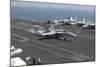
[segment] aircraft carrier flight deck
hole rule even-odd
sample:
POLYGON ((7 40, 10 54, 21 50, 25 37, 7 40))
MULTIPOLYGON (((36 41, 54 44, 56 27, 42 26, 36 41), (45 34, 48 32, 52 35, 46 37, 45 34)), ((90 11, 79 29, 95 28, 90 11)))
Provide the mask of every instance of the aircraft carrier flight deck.
POLYGON ((69 31, 74 33, 77 34, 77 37, 68 37, 68 40, 53 39, 51 38, 52 39, 47 39, 39 40, 40 36, 38 36, 34 35, 34 29, 39 26, 43 26, 45 25, 37 22, 38 23, 36 23, 28 21, 20 20, 15 20, 11 21, 11 45, 15 46, 15 47, 23 49, 23 52, 19 55, 18 56, 26 62, 25 57, 31 57, 35 56, 39 58, 41 58, 41 59, 44 65, 45 64, 49 64, 62 63, 79 62, 90 61, 94 61, 95 59, 95 29, 84 29, 80 27, 78 27, 75 25, 69 25, 55 26, 55 28, 64 28, 65 30, 69 30, 69 31))

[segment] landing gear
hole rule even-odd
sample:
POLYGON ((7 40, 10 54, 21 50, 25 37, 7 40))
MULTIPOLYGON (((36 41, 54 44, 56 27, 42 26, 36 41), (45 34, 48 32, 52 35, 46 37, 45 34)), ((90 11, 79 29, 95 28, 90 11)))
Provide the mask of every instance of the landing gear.
POLYGON ((64 40, 67 40, 65 37, 64 40))
POLYGON ((65 38, 57 38, 63 40, 68 40, 65 38))

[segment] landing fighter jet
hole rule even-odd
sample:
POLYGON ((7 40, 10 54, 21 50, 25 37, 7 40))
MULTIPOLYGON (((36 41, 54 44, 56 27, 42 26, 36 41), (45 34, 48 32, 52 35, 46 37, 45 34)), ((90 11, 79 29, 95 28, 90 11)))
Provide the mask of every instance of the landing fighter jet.
POLYGON ((40 39, 50 39, 48 38, 60 39, 67 40, 66 36, 73 36, 73 37, 77 36, 77 35, 73 33, 68 31, 69 30, 59 29, 55 29, 53 24, 51 24, 49 29, 48 27, 46 30, 39 30, 37 31, 37 35, 42 36, 40 37, 44 37, 40 39))

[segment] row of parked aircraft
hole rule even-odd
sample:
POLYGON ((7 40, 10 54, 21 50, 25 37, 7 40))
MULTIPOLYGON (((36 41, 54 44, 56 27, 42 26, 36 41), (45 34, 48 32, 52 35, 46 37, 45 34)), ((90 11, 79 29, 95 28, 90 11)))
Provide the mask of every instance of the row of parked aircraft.
POLYGON ((74 18, 70 17, 65 18, 67 19, 60 20, 62 19, 58 20, 54 20, 51 22, 50 20, 45 23, 50 24, 59 25, 62 24, 66 24, 70 25, 75 23, 73 22, 77 22, 77 17, 74 18))
POLYGON ((49 24, 60 25, 70 25, 77 24, 77 25, 82 27, 83 28, 94 29, 95 28, 95 24, 90 22, 91 21, 86 21, 86 19, 84 17, 82 21, 78 21, 78 19, 77 21, 78 17, 72 18, 74 17, 67 17, 66 19, 60 20, 55 20, 52 22, 48 21, 45 23, 49 24))

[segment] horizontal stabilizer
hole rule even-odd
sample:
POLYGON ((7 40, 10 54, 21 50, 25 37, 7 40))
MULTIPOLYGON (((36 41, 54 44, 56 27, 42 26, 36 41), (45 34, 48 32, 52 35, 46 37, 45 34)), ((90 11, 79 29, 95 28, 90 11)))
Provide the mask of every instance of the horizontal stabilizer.
POLYGON ((78 36, 77 35, 71 32, 68 32, 70 35, 76 37, 74 36, 78 36))

